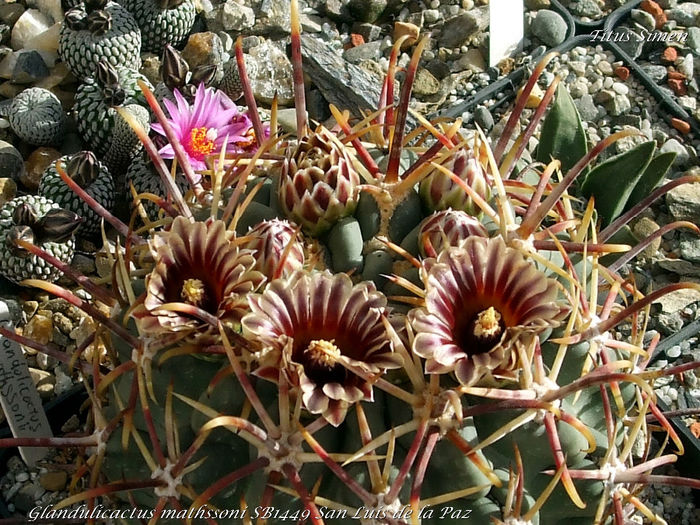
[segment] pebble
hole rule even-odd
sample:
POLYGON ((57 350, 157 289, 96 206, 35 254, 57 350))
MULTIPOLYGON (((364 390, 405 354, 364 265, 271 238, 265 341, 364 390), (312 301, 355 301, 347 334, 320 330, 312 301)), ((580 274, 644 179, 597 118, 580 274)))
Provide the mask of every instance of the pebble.
POLYGON ((486 30, 489 24, 489 13, 488 6, 482 6, 446 20, 438 37, 438 43, 442 46, 448 48, 458 48, 470 38, 474 33, 486 30))
POLYGON ((421 68, 417 71, 414 83, 413 91, 418 96, 427 96, 436 94, 440 88, 440 82, 426 69, 421 68))
POLYGON ((65 487, 68 480, 68 475, 66 471, 57 471, 53 472, 48 472, 44 474, 39 477, 39 483, 45 490, 54 492, 63 490, 65 487))
POLYGON ((12 30, 10 44, 13 50, 19 50, 24 49, 28 40, 45 31, 52 25, 52 20, 46 15, 36 9, 26 9, 15 23, 12 30))
POLYGON ((618 82, 614 82, 612 85, 612 90, 621 95, 626 95, 629 93, 629 89, 625 84, 618 82))
POLYGON ((531 28, 533 35, 540 39, 545 44, 551 47, 554 47, 564 42, 567 32, 567 25, 563 17, 554 11, 546 10, 539 10, 532 23, 531 28))
MULTIPOLYGON (((646 239, 661 228, 654 220, 647 217, 642 217, 634 226, 633 230, 636 236, 641 240, 646 239)), ((661 238, 657 238, 648 245, 642 252, 645 257, 653 257, 658 251, 661 245, 661 238)))
POLYGON ((614 73, 620 80, 625 81, 629 78, 630 74, 630 70, 626 67, 622 66, 619 66, 614 69, 614 73))
POLYGON ((292 104, 293 99, 292 66, 286 53, 271 41, 265 40, 259 45, 250 49, 249 55, 258 66, 254 74, 249 77, 256 99, 261 100, 266 103, 271 103, 276 93, 280 105, 292 104))
POLYGON ((17 84, 34 84, 41 79, 48 77, 50 72, 40 53, 35 50, 21 50, 16 53, 16 59, 12 74, 12 81, 17 84))
POLYGON ((659 150, 660 153, 667 152, 675 152, 677 155, 673 163, 673 166, 680 168, 684 167, 688 162, 690 158, 688 151, 683 144, 681 144, 678 140, 671 138, 664 143, 659 150))
MULTIPOLYGON (((212 64, 223 64, 229 59, 224 50, 222 40, 216 33, 210 32, 200 32, 190 36, 182 52, 182 56, 188 64, 191 70, 201 65, 212 64)), ((219 77, 223 74, 220 70, 219 77)))
POLYGON ((641 54, 643 49, 644 41, 640 34, 629 28, 621 25, 617 30, 618 35, 620 35, 620 39, 616 44, 633 59, 638 58, 641 54))
POLYGON ((698 3, 687 2, 678 5, 678 6, 668 11, 667 15, 670 20, 675 20, 679 25, 687 27, 698 26, 698 21, 700 18, 700 4, 698 3))
POLYGON ((700 223, 700 183, 694 183, 692 184, 684 184, 670 190, 666 195, 666 203, 670 213, 675 220, 685 220, 693 222, 700 223))
MULTIPOLYGON (((655 17, 651 14, 643 10, 635 9, 631 9, 631 16, 632 20, 633 20, 647 31, 653 31, 656 27, 657 23, 655 17)), ((663 10, 660 10, 662 16, 663 14, 663 10)))
POLYGON ((668 72, 667 68, 660 65, 656 65, 650 64, 643 66, 643 69, 655 82, 660 83, 666 79, 668 72))
POLYGON ((474 112, 474 121, 486 132, 490 131, 494 125, 494 119, 491 113, 488 109, 483 106, 478 106, 474 112))
POLYGON ((700 56, 700 27, 690 27, 687 29, 688 35, 686 43, 688 47, 695 56, 700 56))
POLYGON ((24 162, 20 153, 13 145, 7 142, 0 140, 0 173, 7 177, 11 177, 13 181, 18 181, 23 177, 25 170, 24 162))
POLYGON ((25 164, 26 171, 20 179, 23 185, 28 189, 34 191, 38 189, 41 176, 48 166, 56 160, 61 157, 61 153, 54 148, 46 147, 39 147, 30 154, 25 164))
POLYGON ((605 60, 601 60, 597 65, 598 70, 604 75, 608 76, 609 75, 613 74, 613 67, 611 63, 609 61, 605 60))
POLYGON ((381 55, 382 41, 373 41, 344 50, 343 56, 347 61, 356 64, 368 60, 377 60, 381 55))
POLYGON ((671 121, 672 126, 679 131, 684 134, 689 134, 691 129, 689 123, 679 118, 673 117, 671 121))
POLYGON ((372 23, 376 21, 387 7, 388 1, 386 0, 351 0, 347 3, 350 12, 357 21, 372 23))
POLYGON ((222 7, 219 15, 221 24, 226 31, 234 31, 239 32, 252 27, 255 25, 255 13, 253 9, 233 0, 227 0, 222 7))
POLYGON ((677 64, 678 71, 684 75, 688 79, 694 79, 694 60, 692 54, 688 54, 677 64))

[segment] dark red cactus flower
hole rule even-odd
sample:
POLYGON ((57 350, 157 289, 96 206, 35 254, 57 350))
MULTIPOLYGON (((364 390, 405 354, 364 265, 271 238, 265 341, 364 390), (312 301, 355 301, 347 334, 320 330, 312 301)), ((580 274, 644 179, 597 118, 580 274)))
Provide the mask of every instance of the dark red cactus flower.
POLYGON ((247 311, 247 294, 254 292, 265 279, 255 268, 255 260, 250 252, 237 247, 223 221, 191 222, 181 216, 174 220, 170 229, 156 235, 153 244, 155 255, 155 265, 152 271, 146 278, 146 293, 133 311, 142 335, 198 329, 204 322, 181 308, 163 309, 166 304, 183 303, 200 309, 226 323, 237 323, 247 311))
POLYGON ((557 282, 543 274, 517 250, 506 246, 501 238, 471 237, 458 247, 444 249, 438 256, 424 261, 422 275, 425 286, 425 306, 409 312, 409 319, 416 333, 413 343, 413 352, 426 359, 426 373, 441 373, 454 372, 459 382, 467 386, 499 378, 513 378, 517 375, 518 355, 514 346, 529 344, 536 335, 551 327, 557 326, 567 310, 557 302, 557 282))
POLYGON ((424 219, 420 226, 418 236, 418 246, 422 256, 434 257, 445 248, 458 245, 471 236, 488 237, 487 229, 474 217, 462 211, 449 209, 444 211, 436 212, 424 219))
POLYGON ((354 285, 346 274, 315 273, 311 274, 299 271, 287 278, 272 281, 261 295, 252 295, 249 299, 251 312, 242 319, 244 335, 261 346, 256 374, 276 382, 281 367, 288 376, 291 384, 299 389, 304 407, 314 414, 320 414, 335 427, 341 424, 349 407, 359 401, 373 400, 372 382, 367 376, 377 376, 387 369, 401 366, 402 360, 393 351, 392 341, 383 321, 387 316, 386 299, 369 281, 354 285), (364 372, 362 377, 348 368, 364 372))

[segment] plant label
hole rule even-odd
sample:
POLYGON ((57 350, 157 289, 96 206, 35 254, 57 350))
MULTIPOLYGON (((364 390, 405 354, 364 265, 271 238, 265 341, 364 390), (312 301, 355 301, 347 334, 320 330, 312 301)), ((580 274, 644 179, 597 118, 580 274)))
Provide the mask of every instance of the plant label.
MULTIPOLYGON (((32 381, 26 360, 19 344, 0 335, 0 403, 14 438, 27 437, 53 437, 52 433, 37 390, 32 381)), ((31 447, 20 447, 19 451, 22 458, 28 466, 32 467, 49 452, 47 448, 31 447)), ((12 328, 7 307, 4 302, 0 301, 0 321, 8 329, 12 328)))
POLYGON ((489 2, 490 8, 490 31, 489 66, 494 67, 503 59, 510 56, 515 52, 521 49, 524 35, 524 0, 492 0, 489 2))

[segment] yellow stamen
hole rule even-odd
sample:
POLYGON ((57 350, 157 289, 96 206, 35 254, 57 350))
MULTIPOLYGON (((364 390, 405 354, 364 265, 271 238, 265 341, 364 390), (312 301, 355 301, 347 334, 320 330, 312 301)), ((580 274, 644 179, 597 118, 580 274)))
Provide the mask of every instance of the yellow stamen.
POLYGON ((489 307, 489 308, 479 313, 476 320, 474 328, 474 335, 477 337, 491 337, 499 334, 501 330, 500 323, 501 315, 494 307, 489 307))
POLYGON ((181 292, 181 296, 186 302, 195 306, 199 306, 205 301, 206 291, 204 283, 200 280, 195 278, 184 280, 181 292))
POLYGON ((304 351, 304 355, 308 357, 314 364, 331 369, 336 364, 337 360, 341 355, 340 351, 333 341, 321 340, 312 340, 304 351))
POLYGON ((190 154, 203 155, 201 156, 207 155, 212 153, 215 147, 215 144, 212 135, 215 139, 216 134, 216 130, 212 130, 205 127, 191 129, 190 137, 189 150, 190 154))

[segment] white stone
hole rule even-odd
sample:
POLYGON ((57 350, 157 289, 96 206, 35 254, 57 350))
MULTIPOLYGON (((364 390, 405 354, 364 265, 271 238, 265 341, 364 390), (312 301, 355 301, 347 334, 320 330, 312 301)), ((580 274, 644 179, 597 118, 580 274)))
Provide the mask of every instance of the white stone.
POLYGON ((37 35, 47 30, 52 24, 49 17, 36 9, 28 9, 22 14, 13 27, 11 35, 11 47, 15 50, 23 49, 28 41, 37 35))
POLYGON ((44 14, 51 18, 53 23, 62 22, 64 18, 64 13, 61 4, 61 0, 27 0, 27 7, 37 9, 44 14))
POLYGON ((14 68, 17 60, 17 53, 12 52, 8 54, 0 63, 0 78, 7 79, 12 79, 13 75, 14 68))
POLYGON ((621 95, 627 95, 629 91, 629 88, 624 84, 620 82, 614 82, 612 86, 612 89, 617 93, 621 95))
POLYGON ((253 27, 255 23, 255 13, 253 9, 240 4, 233 0, 228 0, 223 7, 220 14, 221 22, 225 30, 230 31, 239 31, 253 27))

